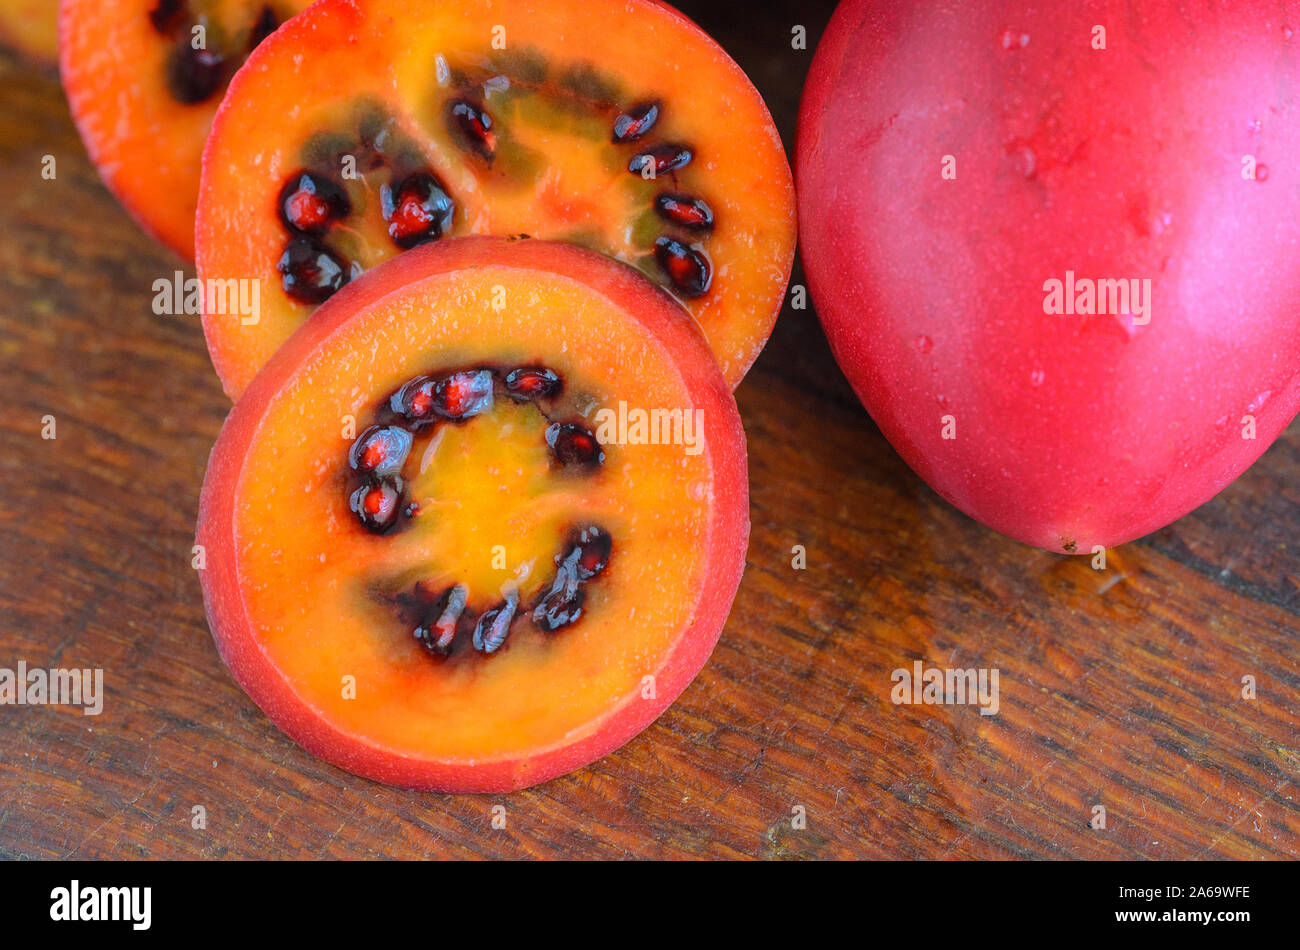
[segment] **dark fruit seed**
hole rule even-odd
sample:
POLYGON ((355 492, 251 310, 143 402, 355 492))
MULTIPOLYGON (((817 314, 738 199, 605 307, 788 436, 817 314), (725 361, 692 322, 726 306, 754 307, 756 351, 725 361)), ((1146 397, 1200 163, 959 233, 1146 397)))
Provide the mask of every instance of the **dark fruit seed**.
POLYGON ((612 551, 612 537, 600 527, 594 525, 583 528, 572 536, 569 556, 566 560, 572 559, 579 579, 585 581, 601 573, 607 567, 612 551))
POLYGON ((206 101, 220 91, 224 81, 226 63, 223 57, 210 50, 193 48, 187 36, 176 47, 168 61, 167 76, 169 90, 175 101, 189 105, 206 101))
POLYGON ((572 423, 551 423, 545 431, 545 439, 555 458, 562 466, 580 465, 591 468, 603 464, 605 457, 604 451, 594 434, 583 425, 572 423))
POLYGON ((517 594, 512 592, 503 603, 483 614, 475 625, 472 641, 475 649, 490 654, 496 651, 504 642, 509 633, 511 623, 514 618, 518 602, 517 594))
POLYGON ((654 178, 687 165, 694 158, 691 149, 683 145, 669 144, 661 144, 639 153, 632 158, 628 166, 628 171, 642 176, 647 165, 654 169, 654 178))
POLYGON ((449 121, 453 130, 457 132, 468 146, 489 162, 493 160, 496 148, 496 137, 492 130, 492 120, 490 115, 483 110, 464 100, 456 99, 449 103, 449 121))
POLYGON ((355 441, 349 452, 349 463, 353 471, 362 474, 371 474, 381 477, 400 473, 412 443, 412 434, 398 426, 376 426, 368 427, 355 441))
POLYGON ((274 11, 270 6, 264 6, 253 26, 250 36, 249 43, 250 50, 257 47, 264 40, 272 34, 279 27, 279 21, 274 11))
POLYGON ((706 293, 710 287, 712 274, 711 264, 705 255, 680 241, 666 236, 660 236, 655 243, 655 257, 675 288, 683 295, 689 298, 699 297, 706 293))
POLYGON ((493 377, 490 370, 473 370, 456 373, 440 381, 434 388, 434 411, 444 418, 453 421, 462 421, 478 415, 491 408, 493 401, 493 377))
POLYGON ((376 481, 367 481, 354 491, 350 499, 350 508, 367 530, 376 533, 384 533, 391 529, 398 521, 402 507, 402 482, 395 475, 376 481))
POLYGON ((420 422, 429 419, 433 414, 433 388, 436 382, 432 377, 422 376, 410 380, 395 392, 390 399, 390 408, 411 422, 420 422))
POLYGON ((655 209, 661 218, 692 231, 709 231, 713 229, 714 217, 711 208, 701 199, 682 194, 662 193, 655 198, 655 209))
POLYGON ((281 191, 278 204, 282 220, 288 228, 300 234, 319 235, 326 231, 333 220, 348 216, 351 208, 350 201, 344 189, 329 178, 304 171, 292 176, 281 191))
POLYGON ((550 370, 539 367, 525 367, 513 370, 506 377, 505 384, 508 394, 513 398, 521 402, 542 398, 550 398, 558 393, 562 385, 559 376, 550 370))
POLYGON ((585 600, 585 590, 579 588, 569 600, 549 595, 534 609, 533 621, 546 632, 553 632, 575 622, 580 618, 585 600))
POLYGON ((148 15, 153 28, 159 33, 165 35, 170 33, 180 24, 181 16, 185 11, 185 5, 182 0, 159 0, 158 4, 148 15))
POLYGON ((533 621, 548 633, 578 621, 582 613, 586 595, 584 583, 605 570, 612 552, 612 539, 604 529, 595 525, 589 525, 571 533, 565 550, 556 557, 557 572, 549 591, 540 599, 533 611, 533 621))
POLYGON ((425 621, 415 628, 413 633, 418 642, 427 650, 437 655, 446 656, 450 654, 458 627, 467 602, 468 590, 464 585, 455 585, 444 592, 427 615, 425 621))
POLYGON ((389 399, 391 409, 413 423, 427 422, 438 418, 459 422, 480 414, 493 406, 493 378, 490 370, 471 370, 455 373, 445 378, 417 377, 404 385, 389 399))
POLYGON ((290 297, 305 303, 318 304, 325 301, 347 283, 349 278, 349 268, 344 261, 316 239, 304 236, 295 238, 290 241, 276 267, 282 275, 282 284, 285 291, 290 297))
POLYGON ((620 114, 615 120, 613 127, 612 142, 616 144, 624 144, 636 141, 650 131, 659 116, 660 106, 659 102, 649 102, 635 106, 627 112, 620 114))
POLYGON ((533 622, 547 632, 552 632, 577 621, 581 615, 585 600, 585 590, 578 579, 576 572, 562 564, 549 592, 542 599, 533 610, 533 622))
POLYGON ((388 235, 400 248, 407 249, 440 237, 451 228, 455 206, 454 202, 437 178, 427 171, 410 175, 395 189, 386 184, 380 188, 381 210, 388 225, 388 235))

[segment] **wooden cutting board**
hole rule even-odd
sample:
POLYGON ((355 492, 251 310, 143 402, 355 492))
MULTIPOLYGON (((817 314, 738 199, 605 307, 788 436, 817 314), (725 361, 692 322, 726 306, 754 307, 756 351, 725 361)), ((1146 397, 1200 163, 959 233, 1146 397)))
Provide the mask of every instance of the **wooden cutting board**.
MULTIPOLYGON (((283 736, 231 681, 208 636, 190 551, 203 468, 228 406, 208 363, 197 317, 153 315, 151 283, 182 265, 146 238, 106 193, 80 147, 55 79, 5 57, 0 73, 0 666, 104 667, 106 698, 102 716, 51 707, 0 707, 0 857, 469 857, 1300 857, 1300 426, 1296 425, 1223 495, 1164 531, 1111 552, 1105 570, 1008 541, 963 516, 927 489, 885 442, 836 369, 812 310, 786 310, 767 350, 737 395, 749 439, 753 534, 746 576, 720 644, 702 675, 651 729, 597 765, 523 793, 493 797, 418 794, 375 785, 313 760, 283 736), (891 671, 925 666, 998 668, 1001 708, 988 717, 972 706, 894 705, 891 671), (56 156, 57 179, 41 180, 44 155, 56 156), (56 417, 57 439, 41 439, 43 416, 56 417), (505 805, 505 828, 492 826, 496 804, 505 805), (193 828, 194 806, 204 808, 206 828, 193 828), (1242 697, 1245 676, 1255 680, 1255 698, 1242 697)), ((767 98, 790 148, 802 78, 832 5, 791 2, 684 4, 740 62, 767 98), (791 49, 793 25, 807 27, 808 50, 791 49)))

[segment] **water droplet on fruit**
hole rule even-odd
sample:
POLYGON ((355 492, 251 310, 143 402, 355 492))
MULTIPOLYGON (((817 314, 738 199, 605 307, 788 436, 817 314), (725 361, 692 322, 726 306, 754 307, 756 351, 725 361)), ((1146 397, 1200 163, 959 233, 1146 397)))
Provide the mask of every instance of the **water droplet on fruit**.
POLYGON ((1013 167, 1019 175, 1027 179, 1032 179, 1036 176, 1037 164, 1037 155, 1027 140, 1019 138, 1008 142, 1004 148, 1006 154, 1012 161, 1013 167))
POLYGON ((1289 40, 1294 36, 1294 32, 1290 26, 1284 25, 1282 29, 1282 33, 1284 40, 1289 40))
POLYGON ((1013 51, 1026 47, 1030 39, 1029 34, 1014 29, 1010 27, 1004 27, 999 36, 999 44, 1002 49, 1013 51))
POLYGON ((1045 379, 1045 374, 1044 370, 1036 366, 1032 371, 1030 377, 1031 386, 1036 388, 1041 386, 1045 379))
POLYGON ((928 336, 923 334, 917 336, 914 342, 917 350, 923 354, 927 354, 931 352, 933 348, 933 340, 928 336))

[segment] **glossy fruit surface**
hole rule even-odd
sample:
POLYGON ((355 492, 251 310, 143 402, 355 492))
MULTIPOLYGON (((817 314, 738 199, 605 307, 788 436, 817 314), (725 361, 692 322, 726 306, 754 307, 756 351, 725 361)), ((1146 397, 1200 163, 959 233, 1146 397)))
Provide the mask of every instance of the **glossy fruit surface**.
POLYGON ((1183 3, 850 2, 839 7, 816 54, 801 108, 797 161, 802 251, 812 295, 839 363, 873 418, 907 462, 940 494, 976 519, 1010 536, 1050 550, 1085 553, 1155 531, 1216 495, 1256 459, 1300 409, 1300 36, 1300 4, 1247 1, 1183 3), (1125 308, 1120 289, 1137 290, 1125 308))
POLYGON ((415 248, 341 291, 280 349, 233 410, 213 451, 203 491, 198 536, 207 560, 201 575, 211 629, 222 657, 240 684, 282 729, 312 753, 357 774, 394 784, 457 791, 501 791, 530 785, 583 766, 624 743, 656 718, 701 669, 721 632, 745 563, 748 504, 744 437, 733 398, 702 336, 671 299, 626 266, 569 245, 467 237, 415 248), (658 429, 637 428, 638 413, 664 413, 658 429))
POLYGON ((761 98, 735 62, 693 23, 666 5, 638 0, 455 0, 417 5, 399 0, 324 0, 262 45, 234 81, 216 120, 205 158, 197 231, 199 270, 204 278, 258 277, 263 281, 262 318, 253 328, 228 314, 209 312, 204 325, 212 358, 228 393, 236 397, 260 367, 319 302, 365 271, 406 249, 447 236, 521 234, 580 245, 623 260, 675 296, 702 326, 730 383, 738 383, 766 341, 785 291, 795 240, 793 185, 782 145, 761 98), (287 218, 282 195, 308 174, 346 193, 348 209, 321 220, 309 234, 287 218))

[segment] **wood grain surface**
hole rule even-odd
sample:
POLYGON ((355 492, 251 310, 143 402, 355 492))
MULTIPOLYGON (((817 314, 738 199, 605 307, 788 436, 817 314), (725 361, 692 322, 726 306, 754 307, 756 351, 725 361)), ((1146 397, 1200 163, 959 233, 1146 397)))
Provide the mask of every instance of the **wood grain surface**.
MULTIPOLYGON (((749 439, 753 534, 746 576, 719 646, 701 676, 652 728, 595 766, 520 794, 487 797, 418 794, 373 784, 316 761, 288 741, 231 681, 208 634, 190 551, 206 456, 229 407, 209 366, 197 317, 153 315, 151 283, 180 264, 141 233, 101 186, 72 128, 56 79, 7 56, 0 64, 0 666, 103 667, 107 699, 100 717, 58 707, 0 707, 0 858, 259 858, 263 857, 1256 858, 1300 856, 1300 542, 1300 426, 1293 425, 1250 471, 1214 501, 1162 532, 1112 551, 1105 571, 1002 538, 963 516, 928 490, 884 441, 834 365, 812 310, 786 311, 767 350, 737 395, 749 439), (890 672, 920 659, 929 665, 999 669, 1000 712, 983 717, 975 707, 893 705, 890 672), (57 179, 41 180, 42 156, 56 156, 57 179), (57 439, 40 437, 45 415, 57 418, 57 439), (493 805, 506 805, 506 828, 492 828, 493 805), (807 548, 806 570, 792 567, 793 546, 807 548), (1094 805, 1105 806, 1106 828, 1091 828, 1094 805), (1257 697, 1242 698, 1242 677, 1256 678, 1257 697), (206 809, 206 828, 192 828, 193 806, 206 809)), ((684 5, 751 73, 791 146, 799 89, 830 3, 700 4, 684 5), (791 50, 791 25, 808 27, 809 50, 791 50)))

